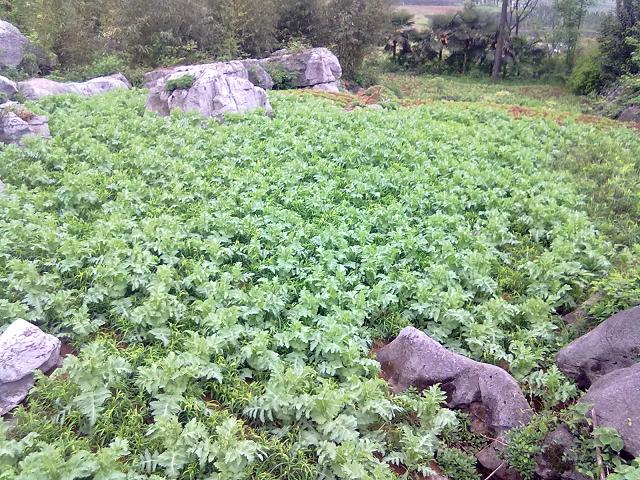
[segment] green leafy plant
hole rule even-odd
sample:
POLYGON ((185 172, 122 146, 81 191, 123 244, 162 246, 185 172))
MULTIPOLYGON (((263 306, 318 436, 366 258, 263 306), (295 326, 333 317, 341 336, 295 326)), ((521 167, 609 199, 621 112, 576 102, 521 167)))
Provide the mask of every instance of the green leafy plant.
POLYGON ((298 76, 297 72, 288 69, 283 65, 276 63, 268 63, 266 66, 267 73, 271 76, 273 83, 273 88, 276 90, 286 90, 294 88, 298 76))
POLYGON ((195 80, 195 76, 188 74, 175 78, 171 79, 167 81, 165 86, 165 90, 170 93, 174 92, 176 90, 188 89, 192 87, 195 80))
POLYGON ((481 478, 476 469, 477 459, 473 456, 457 448, 446 448, 439 452, 437 456, 437 460, 438 464, 442 469, 447 478, 454 480, 472 480, 481 478))
MULTIPOLYGON (((144 113, 145 91, 131 90, 84 98, 68 96, 44 98, 33 108, 49 116, 54 140, 0 149, 0 177, 8 186, 0 200, 0 325, 22 317, 65 339, 77 352, 50 376, 38 375, 27 405, 14 410, 15 428, 0 448, 9 478, 32 473, 37 463, 49 458, 50 478, 97 475, 102 460, 108 473, 155 478, 395 479, 390 463, 413 474, 430 472, 440 455, 452 475, 471 474, 470 458, 448 448, 463 446, 473 455, 483 442, 468 431, 468 420, 444 407, 445 395, 438 387, 392 395, 371 352, 373 341, 391 339, 405 324, 419 327, 450 348, 478 360, 504 365, 548 408, 573 397, 572 386, 550 366, 555 351, 570 338, 557 315, 578 305, 610 269, 615 250, 588 215, 578 177, 553 169, 577 144, 611 148, 616 165, 633 166, 638 152, 636 133, 626 128, 603 130, 567 120, 562 126, 546 118, 515 118, 497 105, 458 106, 436 102, 374 113, 359 109, 349 112, 322 97, 275 91, 269 96, 278 115, 271 120, 258 112, 235 116, 222 124, 179 112, 164 120, 144 113)), ((548 409, 535 428, 515 432, 510 458, 526 473, 543 435, 558 418, 548 409)))

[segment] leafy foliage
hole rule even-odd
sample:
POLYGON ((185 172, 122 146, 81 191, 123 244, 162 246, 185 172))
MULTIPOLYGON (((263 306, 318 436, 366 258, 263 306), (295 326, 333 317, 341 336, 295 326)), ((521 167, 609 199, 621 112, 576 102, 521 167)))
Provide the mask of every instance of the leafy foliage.
POLYGON ((294 83, 297 78, 297 72, 286 69, 283 65, 273 64, 267 64, 267 71, 269 74, 273 81, 273 88, 277 90, 285 90, 290 89, 294 87, 294 83))
POLYGON ((276 92, 272 96, 276 118, 255 114, 228 117, 223 124, 180 112, 163 119, 144 111, 144 94, 134 89, 91 98, 50 97, 37 104, 50 118, 53 140, 29 139, 27 148, 1 147, 0 175, 7 187, 0 201, 0 317, 5 324, 20 316, 70 340, 80 353, 49 377, 40 375, 27 405, 15 411, 16 430, 1 438, 0 458, 12 476, 28 478, 45 457, 51 478, 122 478, 341 478, 383 479, 395 476, 387 463, 404 465, 411 473, 429 473, 439 455, 453 473, 469 471, 469 458, 447 450, 446 438, 463 438, 461 418, 442 406, 444 395, 438 388, 392 396, 369 352, 372 338, 395 335, 403 325, 414 324, 451 348, 483 361, 502 362, 539 397, 546 391, 549 406, 572 393, 548 367, 550 356, 567 338, 555 313, 573 308, 608 269, 613 250, 582 211, 585 204, 571 177, 548 168, 578 142, 598 143, 607 137, 620 159, 633 155, 634 132, 624 129, 605 131, 571 122, 561 126, 538 117, 516 120, 497 108, 459 109, 438 103, 409 109, 345 111, 320 98, 276 92))
POLYGON ((195 76, 188 74, 177 78, 167 81, 165 88, 167 92, 172 92, 178 89, 187 89, 191 87, 195 80, 195 76))

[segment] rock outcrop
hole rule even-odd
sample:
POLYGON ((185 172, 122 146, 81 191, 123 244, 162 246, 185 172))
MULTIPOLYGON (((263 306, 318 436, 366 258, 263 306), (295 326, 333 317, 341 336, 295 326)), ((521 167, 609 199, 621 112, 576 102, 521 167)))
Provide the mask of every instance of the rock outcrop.
POLYGON ((10 23, 0 20, 0 69, 7 67, 17 67, 22 62, 28 43, 27 38, 21 33, 19 29, 10 23))
POLYGON ((624 451, 634 457, 640 456, 640 400, 640 362, 632 366, 616 370, 595 381, 586 394, 581 398, 580 402, 592 405, 599 427, 612 427, 616 429, 624 441, 624 451))
POLYGON ((221 118, 225 113, 232 112, 242 113, 259 108, 272 112, 265 90, 284 87, 276 82, 286 77, 287 88, 316 88, 327 91, 338 91, 338 83, 342 73, 338 59, 327 48, 316 48, 301 52, 280 51, 270 57, 262 59, 255 59, 158 69, 144 75, 144 86, 150 90, 146 108, 164 116, 174 109, 198 111, 206 117, 221 118), (193 77, 192 84, 173 89, 172 82, 188 75, 193 77))
POLYGON ((184 66, 167 69, 156 70, 145 75, 145 86, 151 89, 147 101, 147 109, 166 117, 174 109, 185 111, 196 110, 206 117, 222 118, 224 114, 233 112, 242 113, 261 108, 270 113, 272 109, 264 89, 254 85, 249 79, 249 74, 244 64, 239 61, 233 61, 200 65, 184 66), (173 89, 169 88, 172 81, 177 81, 190 75, 193 80, 183 87, 173 89))
POLYGON ((266 70, 281 70, 294 74, 290 85, 295 88, 315 88, 325 91, 338 92, 338 82, 342 75, 342 69, 336 56, 329 50, 325 48, 314 48, 306 51, 291 53, 285 50, 277 52, 270 57, 259 61, 266 70))
POLYGON ((583 388, 589 387, 594 381, 612 371, 633 365, 640 359, 640 306, 617 313, 583 336, 568 345, 557 354, 556 362, 560 370, 572 378, 583 388))
POLYGON ((447 405, 451 408, 470 408, 473 404, 480 403, 487 412, 486 424, 494 433, 502 433, 514 427, 528 423, 532 414, 530 407, 514 378, 499 367, 478 362, 450 351, 424 333, 412 327, 405 327, 398 337, 378 352, 377 357, 394 392, 400 392, 412 386, 422 389, 438 383, 447 394, 447 405))
POLYGON ((0 76, 0 104, 13 99, 18 90, 17 88, 17 84, 4 76, 0 76))
POLYGON ((39 370, 47 372, 53 369, 60 361, 60 351, 61 343, 57 338, 45 333, 37 327, 23 320, 15 320, 0 336, 0 415, 4 415, 23 401, 34 384, 34 371, 39 370))
MULTIPOLYGON (((589 389, 579 402, 591 405, 597 421, 598 426, 615 428, 624 440, 624 452, 634 457, 640 456, 640 404, 637 400, 640 396, 640 321, 640 306, 615 314, 588 333, 577 339, 559 352, 556 359, 558 367, 566 374, 575 379, 580 386, 589 389)), ((544 480, 571 479, 586 478, 575 472, 575 465, 562 461, 564 454, 573 448, 575 439, 566 426, 561 425, 557 430, 549 434, 545 440, 543 453, 538 456, 536 473, 544 480)))
MULTIPOLYGON (((640 404, 637 400, 640 396, 640 362, 630 367, 621 368, 605 375, 595 381, 588 391, 578 402, 591 405, 598 427, 611 427, 616 429, 620 435, 624 443, 623 451, 634 458, 640 456, 640 404)), ((557 429, 546 436, 541 454, 536 457, 536 473, 542 480, 565 480, 586 478, 576 472, 576 465, 571 459, 572 455, 566 455, 575 448, 576 439, 565 425, 560 425, 557 429)))
POLYGON ((23 106, 14 102, 9 102, 0 106, 0 143, 21 145, 23 137, 31 135, 38 135, 44 138, 50 138, 50 134, 48 126, 48 117, 36 115, 29 111, 23 106))
POLYGON ((130 89, 131 85, 127 79, 121 74, 115 74, 108 76, 95 78, 84 82, 58 82, 44 78, 35 78, 24 81, 18 83, 18 91, 26 98, 32 100, 37 100, 46 96, 72 93, 84 96, 92 96, 104 93, 111 90, 123 88, 130 89))
POLYGON ((621 121, 628 122, 640 122, 640 105, 632 105, 627 107, 618 115, 617 119, 621 121))

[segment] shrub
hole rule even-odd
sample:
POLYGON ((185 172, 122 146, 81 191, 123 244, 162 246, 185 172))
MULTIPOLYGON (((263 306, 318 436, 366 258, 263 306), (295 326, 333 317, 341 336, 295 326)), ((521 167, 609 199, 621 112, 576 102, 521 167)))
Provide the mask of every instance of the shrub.
POLYGON ((470 480, 479 479, 479 476, 476 470, 476 458, 456 448, 446 448, 438 453, 437 460, 438 464, 443 470, 447 478, 454 480, 470 480))
POLYGON ((166 84, 165 88, 167 92, 172 92, 178 89, 186 89, 191 88, 196 78, 192 75, 188 74, 177 78, 169 80, 166 84))
POLYGON ((353 74, 351 78, 353 82, 357 85, 361 87, 366 88, 379 84, 379 75, 380 71, 377 64, 370 62, 364 62, 364 64, 353 74))
POLYGON ((273 81, 273 89, 278 90, 285 90, 294 88, 297 76, 296 72, 286 69, 283 65, 279 64, 271 64, 267 65, 266 69, 273 81))
POLYGON ((602 87, 604 83, 602 68, 598 50, 591 50, 581 55, 578 59, 569 79, 569 85, 572 91, 576 93, 585 95, 599 91, 602 87))

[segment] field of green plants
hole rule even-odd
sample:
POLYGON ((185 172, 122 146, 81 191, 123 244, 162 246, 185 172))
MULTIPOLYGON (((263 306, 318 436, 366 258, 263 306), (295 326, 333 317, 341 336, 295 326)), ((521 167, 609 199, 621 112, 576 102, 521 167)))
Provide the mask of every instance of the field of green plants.
POLYGON ((274 91, 271 95, 275 119, 259 113, 228 117, 223 124, 186 113, 162 119, 144 111, 145 92, 132 90, 86 99, 67 97, 48 98, 32 106, 49 115, 52 141, 31 140, 26 148, 0 147, 0 177, 7 185, 0 199, 0 327, 21 317, 64 339, 72 354, 51 376, 40 375, 28 401, 0 424, 0 479, 362 479, 387 479, 440 469, 452 480, 480 479, 473 455, 487 440, 468 431, 468 418, 443 407, 444 395, 438 388, 392 396, 371 351, 375 341, 391 340, 405 325, 414 325, 455 351, 508 368, 542 413, 577 396, 577 389, 552 365, 555 352, 579 332, 564 325, 559 315, 573 310, 597 285, 607 293, 596 315, 633 303, 640 290, 629 270, 639 271, 636 248, 640 143, 634 129, 513 115, 506 110, 478 104, 473 108, 453 108, 446 102, 384 110, 357 108, 350 112, 325 99, 274 91))

